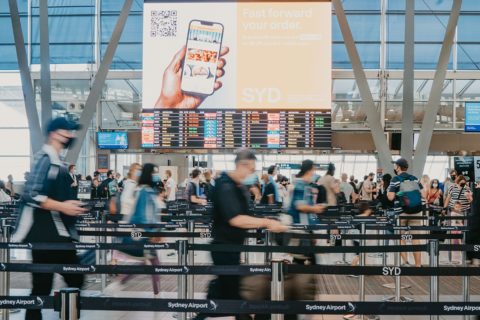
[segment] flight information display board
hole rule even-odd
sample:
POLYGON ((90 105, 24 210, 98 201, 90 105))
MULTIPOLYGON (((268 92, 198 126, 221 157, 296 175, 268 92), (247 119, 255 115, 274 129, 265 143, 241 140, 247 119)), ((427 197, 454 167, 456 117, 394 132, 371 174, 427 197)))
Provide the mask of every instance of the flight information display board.
POLYGON ((302 149, 306 148, 321 149, 331 149, 331 113, 326 111, 304 111, 286 110, 282 111, 244 110, 153 110, 145 110, 142 114, 142 148, 163 149, 183 148, 187 149, 206 148, 216 149, 223 148, 238 148, 289 149, 302 149))

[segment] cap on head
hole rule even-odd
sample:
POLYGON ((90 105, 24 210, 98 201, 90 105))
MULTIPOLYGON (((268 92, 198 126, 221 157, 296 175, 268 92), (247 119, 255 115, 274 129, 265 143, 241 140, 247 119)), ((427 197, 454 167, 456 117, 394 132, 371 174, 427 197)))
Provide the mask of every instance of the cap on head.
POLYGON ((314 167, 314 162, 311 160, 307 159, 303 161, 301 165, 300 171, 297 176, 300 177, 302 177, 307 172, 313 169, 314 167))
POLYGON ((46 128, 46 133, 47 135, 51 133, 52 132, 59 130, 67 130, 69 131, 78 130, 82 127, 77 123, 69 120, 63 117, 59 117, 54 119, 49 122, 46 128))
POLYGON ((409 165, 408 166, 408 162, 407 160, 403 158, 399 158, 399 159, 391 163, 393 163, 397 165, 403 169, 408 169, 409 165))

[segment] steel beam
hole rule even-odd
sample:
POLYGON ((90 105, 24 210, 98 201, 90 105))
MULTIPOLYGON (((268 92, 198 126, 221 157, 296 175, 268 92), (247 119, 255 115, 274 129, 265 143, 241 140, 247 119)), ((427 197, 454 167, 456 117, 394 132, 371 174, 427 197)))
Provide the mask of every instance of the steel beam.
POLYGON ((380 115, 375 106, 372 94, 355 44, 343 7, 341 0, 332 0, 333 4, 344 40, 347 51, 350 59, 357 84, 363 104, 363 109, 366 113, 368 126, 370 127, 374 143, 378 153, 379 160, 385 172, 392 173, 393 169, 391 162, 392 158, 391 154, 384 132, 381 122, 380 115))
POLYGON ((406 0, 405 27, 404 63, 403 92, 402 118, 401 145, 401 156, 407 160, 412 166, 413 150, 413 125, 414 103, 414 28, 415 6, 415 0, 406 0))
POLYGON ((107 75, 122 33, 132 5, 133 0, 125 0, 123 7, 115 27, 113 31, 112 36, 106 50, 105 54, 97 72, 89 95, 86 101, 84 110, 80 118, 80 123, 83 127, 77 133, 77 141, 68 152, 65 160, 70 163, 76 163, 84 140, 86 136, 89 127, 97 109, 97 104, 100 98, 105 82, 107 75))
POLYGON ((44 128, 52 118, 51 84, 50 60, 49 47, 49 38, 48 15, 48 0, 40 0, 39 3, 40 41, 40 51, 41 73, 41 79, 40 83, 41 87, 41 102, 42 128, 44 128))
POLYGON ((27 59, 27 55, 25 47, 25 43, 22 31, 20 18, 18 9, 17 0, 9 0, 9 7, 16 50, 17 57, 21 79, 27 118, 29 126, 29 131, 32 153, 34 154, 40 150, 44 142, 44 136, 40 127, 39 116, 37 111, 32 81, 27 59))
POLYGON ((456 29, 462 2, 462 0, 454 0, 453 4, 440 54, 429 98, 427 105, 417 146, 414 159, 414 174, 418 176, 422 175, 427 157, 440 104, 441 95, 445 78, 456 29))

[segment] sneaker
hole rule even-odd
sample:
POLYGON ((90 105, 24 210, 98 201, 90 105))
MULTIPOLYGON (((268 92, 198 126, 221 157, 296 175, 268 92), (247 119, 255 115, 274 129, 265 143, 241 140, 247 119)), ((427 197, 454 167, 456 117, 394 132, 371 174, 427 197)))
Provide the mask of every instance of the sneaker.
POLYGON ((348 314, 348 315, 343 316, 343 319, 347 320, 350 319, 354 319, 356 315, 352 314, 348 314))
POLYGON ((124 291, 126 289, 127 285, 126 283, 122 283, 122 281, 120 280, 115 280, 104 289, 103 293, 107 296, 115 296, 120 292, 124 291))
POLYGON ((408 261, 403 263, 402 262, 401 267, 411 267, 412 266, 408 261))

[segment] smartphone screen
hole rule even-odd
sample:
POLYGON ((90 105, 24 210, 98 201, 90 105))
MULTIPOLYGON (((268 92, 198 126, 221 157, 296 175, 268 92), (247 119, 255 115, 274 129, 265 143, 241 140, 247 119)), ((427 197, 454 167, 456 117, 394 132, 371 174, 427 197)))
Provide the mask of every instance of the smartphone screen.
POLYGON ((214 90, 214 86, 216 79, 217 66, 223 37, 223 25, 219 23, 205 21, 193 20, 190 23, 187 37, 186 52, 186 56, 184 61, 181 87, 182 91, 193 94, 200 95, 211 95, 214 90))

